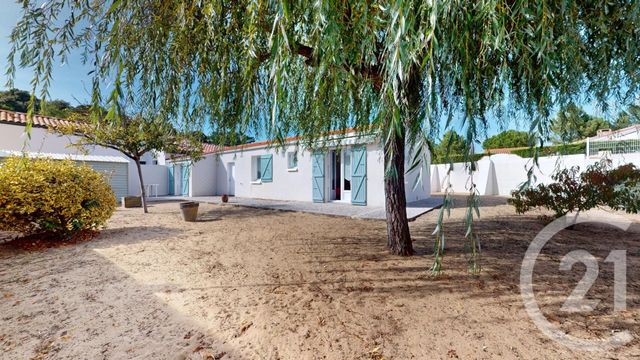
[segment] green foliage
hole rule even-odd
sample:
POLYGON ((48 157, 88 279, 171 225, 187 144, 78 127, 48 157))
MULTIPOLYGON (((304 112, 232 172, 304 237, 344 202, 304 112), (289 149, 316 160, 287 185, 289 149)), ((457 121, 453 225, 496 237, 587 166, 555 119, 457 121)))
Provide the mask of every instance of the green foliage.
POLYGON ((78 136, 78 140, 72 145, 82 148, 86 146, 98 145, 116 150, 133 160, 137 166, 139 180, 142 197, 143 211, 148 212, 145 197, 144 182, 140 165, 140 159, 146 153, 152 151, 160 151, 172 154, 177 154, 195 161, 201 158, 203 147, 197 132, 179 132, 165 119, 153 114, 140 112, 132 116, 123 115, 116 117, 108 116, 94 118, 90 116, 77 113, 70 117, 71 121, 56 128, 60 133, 78 136))
POLYGON ((443 163, 464 161, 469 152, 469 146, 467 141, 463 137, 453 130, 449 130, 443 135, 442 139, 438 144, 434 146, 431 156, 432 163, 437 164, 443 163))
POLYGON ((202 152, 202 145, 199 138, 193 133, 185 133, 177 131, 170 122, 157 116, 139 113, 132 116, 122 116, 117 119, 105 117, 94 120, 82 115, 77 114, 70 117, 71 122, 55 129, 64 134, 77 135, 81 138, 73 145, 80 147, 98 145, 114 149, 134 160, 138 160, 146 153, 152 151, 160 151, 179 154, 198 160, 202 152))
POLYGON ((632 164, 627 164, 611 170, 606 164, 597 163, 590 166, 581 174, 579 167, 573 167, 569 169, 563 169, 555 173, 552 178, 555 182, 548 185, 540 184, 536 186, 513 191, 509 202, 514 205, 517 212, 522 214, 535 208, 542 207, 553 211, 556 218, 560 217, 572 212, 583 211, 602 206, 607 206, 616 210, 624 210, 630 213, 637 213, 640 209, 640 171, 632 164))
POLYGON ((638 93, 640 59, 638 43, 627 40, 640 37, 640 4, 636 2, 515 2, 504 0, 473 2, 450 0, 432 2, 404 0, 391 3, 371 1, 325 2, 312 6, 306 1, 272 1, 258 0, 193 2, 177 0, 138 0, 93 2, 53 0, 43 6, 25 0, 22 15, 12 33, 9 74, 13 74, 16 66, 33 68, 36 83, 46 95, 54 57, 64 59, 74 48, 84 51, 84 61, 93 66, 93 98, 96 105, 106 98, 114 108, 116 99, 137 98, 146 103, 157 104, 167 116, 195 124, 206 118, 212 127, 244 133, 249 129, 260 129, 275 139, 290 134, 316 137, 325 131, 350 127, 384 129, 384 137, 406 129, 410 138, 437 126, 442 118, 461 110, 467 130, 465 136, 472 143, 487 124, 486 113, 504 108, 504 104, 531 115, 533 132, 542 136, 551 110, 583 95, 592 96, 602 104, 618 95, 632 96, 638 93), (108 95, 103 93, 102 81, 115 79, 108 95))
POLYGON ((618 115, 616 119, 613 124, 613 129, 616 130, 628 127, 632 125, 640 124, 640 105, 636 104, 631 104, 625 111, 621 111, 618 115))
POLYGON ((104 176, 86 165, 78 165, 71 161, 60 161, 48 159, 31 159, 20 157, 9 157, 0 166, 0 231, 17 231, 26 234, 41 233, 50 233, 62 237, 66 237, 80 230, 97 229, 111 217, 116 205, 115 196, 104 176))
POLYGON ((550 156, 562 155, 581 154, 585 154, 586 150, 586 143, 582 142, 583 143, 567 144, 563 144, 550 146, 546 146, 541 148, 528 148, 524 149, 512 150, 511 153, 517 155, 521 157, 533 157, 536 151, 539 157, 550 156))
MULTIPOLYGON (((66 101, 62 100, 53 100, 45 102, 35 96, 34 101, 34 112, 38 114, 48 116, 60 118, 65 118, 74 113, 86 111, 87 107, 86 105, 80 105, 75 107, 66 101)), ((0 109, 25 113, 28 112, 31 99, 31 95, 28 91, 17 89, 11 89, 6 91, 0 91, 0 109)))
MULTIPOLYGON (((27 91, 16 89, 12 89, 5 91, 0 91, 0 109, 21 112, 27 112, 29 104, 31 98, 31 94, 27 91)), ((40 100, 36 98, 35 103, 36 109, 39 110, 40 100)))
POLYGON ((551 123, 551 130, 556 136, 555 141, 561 143, 568 143, 591 137, 596 135, 599 129, 607 129, 611 128, 611 124, 602 118, 592 116, 588 114, 580 107, 574 103, 571 103, 561 108, 551 123))
POLYGON ((492 149, 502 148, 523 147, 530 146, 530 136, 528 132, 512 130, 507 130, 486 139, 483 143, 483 147, 485 150, 492 149))
POLYGON ((209 135, 206 135, 204 142, 218 145, 231 146, 240 145, 255 142, 254 138, 245 134, 238 134, 230 133, 232 134, 227 134, 221 131, 215 131, 209 135))
POLYGON ((482 158, 486 156, 491 155, 486 153, 481 153, 477 154, 473 154, 470 158, 468 155, 453 155, 433 157, 431 163, 432 164, 446 164, 453 163, 472 162, 476 162, 482 158))

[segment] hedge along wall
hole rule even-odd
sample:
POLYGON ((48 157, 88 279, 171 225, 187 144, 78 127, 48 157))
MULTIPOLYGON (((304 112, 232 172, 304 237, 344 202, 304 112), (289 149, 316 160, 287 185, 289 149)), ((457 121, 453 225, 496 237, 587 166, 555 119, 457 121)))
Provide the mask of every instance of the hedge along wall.
MULTIPOLYGON (((497 154, 490 156, 486 156, 477 162, 478 171, 474 175, 474 181, 481 195, 502 195, 507 196, 527 180, 527 169, 532 166, 531 158, 523 158, 514 154, 497 154)), ((432 192, 441 192, 450 184, 454 192, 463 194, 468 192, 469 174, 464 163, 454 163, 452 174, 446 175, 450 164, 432 164, 430 170, 432 192)), ((543 183, 548 184, 552 182, 551 176, 558 168, 570 168, 574 166, 579 166, 582 172, 587 166, 602 160, 596 157, 589 158, 582 154, 572 154, 574 155, 546 156, 539 158, 539 168, 534 168, 534 173, 536 177, 536 183, 543 183)), ((632 154, 614 154, 609 157, 614 167, 630 163, 640 167, 640 153, 632 154)))
MULTIPOLYGON (((539 156, 541 157, 563 155, 586 154, 586 143, 579 143, 577 144, 567 144, 546 146, 539 150, 539 156)), ((443 157, 438 157, 434 156, 432 159, 432 164, 442 164, 464 162, 464 155, 450 155, 447 160, 443 157)), ((509 152, 510 154, 514 154, 524 158, 528 158, 533 157, 534 149, 528 148, 523 149, 515 149, 509 152)), ((473 155, 473 161, 477 161, 487 156, 492 156, 490 148, 487 152, 473 155)))

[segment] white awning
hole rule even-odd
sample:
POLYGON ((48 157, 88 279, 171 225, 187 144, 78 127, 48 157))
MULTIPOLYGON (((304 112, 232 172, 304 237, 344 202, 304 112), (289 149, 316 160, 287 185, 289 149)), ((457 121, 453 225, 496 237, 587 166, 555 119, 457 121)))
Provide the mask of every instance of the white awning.
POLYGON ((64 160, 66 159, 75 161, 94 162, 125 163, 130 162, 124 157, 118 156, 96 155, 69 154, 59 153, 26 152, 7 150, 0 150, 0 157, 21 156, 25 155, 31 158, 48 158, 56 160, 64 160))

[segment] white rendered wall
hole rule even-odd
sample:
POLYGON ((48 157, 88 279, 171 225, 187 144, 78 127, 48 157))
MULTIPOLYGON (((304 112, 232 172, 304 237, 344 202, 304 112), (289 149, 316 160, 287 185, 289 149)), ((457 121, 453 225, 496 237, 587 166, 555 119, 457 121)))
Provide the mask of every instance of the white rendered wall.
MULTIPOLYGON (((31 139, 24 150, 32 152, 76 154, 85 154, 84 150, 68 145, 79 140, 77 136, 60 135, 43 128, 35 127, 31 129, 31 139)), ((20 125, 4 124, 0 124, 0 149, 7 150, 22 151, 26 138, 25 127, 20 125)), ((165 172, 163 176, 161 166, 162 165, 143 165, 143 173, 148 175, 144 177, 145 183, 154 183, 159 184, 159 195, 166 194, 167 182, 166 168, 163 168, 165 172)), ((129 161, 128 174, 129 178, 128 181, 129 195, 135 196, 140 194, 138 175, 134 161, 129 161)), ((91 155, 114 156, 126 157, 123 154, 116 150, 99 146, 86 146, 86 153, 91 155)), ((144 159, 149 161, 148 164, 152 164, 153 154, 145 154, 144 159)))
MULTIPOLYGON (((482 158, 478 163, 479 169, 474 175, 474 181, 477 185, 481 195, 503 195, 507 196, 527 180, 527 171, 532 165, 530 158, 522 158, 513 154, 498 154, 482 158)), ((580 171, 584 171, 587 167, 602 160, 596 157, 588 158, 584 155, 578 154, 576 155, 539 157, 539 167, 534 168, 534 174, 536 178, 535 184, 548 184, 553 182, 551 175, 558 169, 580 166, 580 171)), ((450 183, 454 192, 459 193, 468 193, 469 175, 463 163, 455 163, 453 171, 447 176, 448 164, 431 165, 431 191, 436 192, 442 192, 450 183)), ((614 167, 629 163, 633 163, 640 168, 640 153, 620 154, 611 155, 610 159, 614 167)))
POLYGON ((216 169, 218 161, 216 154, 208 154, 202 159, 191 166, 190 196, 211 196, 216 194, 216 169))
POLYGON ((227 152, 219 155, 219 160, 216 167, 216 195, 228 193, 227 164, 235 162, 235 196, 241 197, 303 201, 311 201, 311 157, 309 152, 300 150, 298 154, 298 164, 297 171, 288 171, 286 152, 295 151, 295 146, 287 146, 285 151, 265 148, 256 148, 227 152), (273 182, 252 183, 252 173, 251 160, 252 156, 258 156, 272 153, 272 170, 273 182))
MULTIPOLYGON (((163 196, 168 194, 168 171, 166 166, 160 165, 141 165, 144 183, 147 184, 157 184, 157 192, 158 196, 163 196)), ((132 163, 134 173, 129 175, 129 195, 134 196, 140 196, 140 188, 137 170, 134 163, 130 161, 130 170, 132 163)))
MULTIPOLYGON (((254 148, 227 152, 217 155, 218 160, 215 166, 215 195, 221 195, 228 192, 227 172, 229 163, 235 163, 235 196, 242 197, 283 200, 305 201, 312 202, 312 165, 310 152, 305 150, 298 150, 298 165, 296 171, 288 171, 287 153, 297 150, 293 144, 282 149, 254 148), (273 182, 258 183, 252 182, 251 157, 265 154, 273 154, 273 182)), ((375 142, 366 144, 367 152, 367 206, 384 206, 385 201, 384 190, 384 154, 379 142, 375 142)), ((428 198, 431 192, 429 169, 428 164, 423 164, 423 182, 413 189, 414 178, 418 176, 418 170, 406 175, 405 182, 407 202, 428 198)), ((330 194, 330 161, 328 153, 325 158, 325 196, 327 201, 330 194)), ((358 144, 363 139, 350 139, 344 142, 343 147, 358 144)), ((412 156, 406 156, 406 168, 407 170, 412 156)), ((194 182, 202 180, 194 178, 194 182)))

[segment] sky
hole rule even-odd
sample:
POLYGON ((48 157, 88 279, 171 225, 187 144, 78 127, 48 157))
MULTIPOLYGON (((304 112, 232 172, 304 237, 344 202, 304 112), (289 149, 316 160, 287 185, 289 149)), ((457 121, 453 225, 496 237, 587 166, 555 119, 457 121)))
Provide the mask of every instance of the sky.
MULTIPOLYGON (((53 70, 53 79, 50 89, 50 95, 51 99, 60 99, 65 100, 75 106, 89 101, 91 97, 88 90, 91 86, 90 77, 86 74, 91 70, 82 64, 79 53, 74 56, 70 56, 68 63, 64 65, 57 63, 53 70)), ((6 89, 7 76, 5 75, 8 63, 7 59, 11 46, 9 37, 13 28, 21 16, 21 10, 20 5, 13 0, 1 0, 2 4, 2 11, 0 11, 0 24, 4 24, 0 28, 0 89, 6 89)), ((31 85, 32 73, 30 69, 23 69, 17 68, 14 87, 25 90, 31 91, 31 85)))

